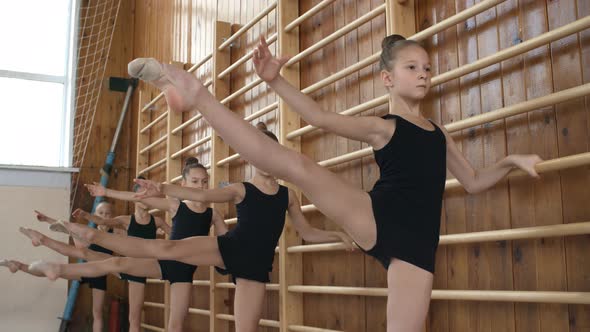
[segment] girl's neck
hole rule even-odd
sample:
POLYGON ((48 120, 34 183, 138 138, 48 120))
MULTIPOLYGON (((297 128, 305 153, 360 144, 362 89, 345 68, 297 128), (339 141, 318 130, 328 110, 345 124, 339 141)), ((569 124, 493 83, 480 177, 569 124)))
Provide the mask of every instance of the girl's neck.
POLYGON ((143 220, 147 219, 149 215, 148 211, 144 209, 137 207, 136 206, 134 214, 136 219, 143 220))
POLYGON ((419 100, 413 100, 401 97, 390 93, 389 98, 389 113, 391 114, 408 115, 416 117, 422 117, 421 112, 421 105, 419 100))
POLYGON ((201 210, 206 208, 208 206, 202 202, 194 201, 187 201, 189 200, 183 202, 192 210, 201 210))
POLYGON ((277 185, 278 184, 276 178, 273 177, 268 175, 263 175, 258 172, 257 171, 251 180, 252 183, 262 185, 260 186, 269 187, 273 187, 277 185))

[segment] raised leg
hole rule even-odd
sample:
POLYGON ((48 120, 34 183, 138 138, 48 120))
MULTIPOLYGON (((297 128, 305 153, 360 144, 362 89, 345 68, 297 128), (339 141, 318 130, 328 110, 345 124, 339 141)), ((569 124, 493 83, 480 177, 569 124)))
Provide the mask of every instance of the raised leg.
POLYGON ((199 236, 191 237, 180 240, 150 240, 113 234, 105 233, 83 225, 71 223, 65 223, 66 227, 73 233, 82 238, 92 243, 95 243, 118 253, 129 257, 144 258, 154 258, 162 260, 174 260, 194 265, 208 265, 223 266, 223 262, 219 250, 216 238, 207 236, 199 236))
POLYGON ((105 260, 73 264, 61 264, 45 262, 35 262, 29 266, 29 270, 42 274, 52 280, 59 278, 71 280, 77 280, 83 277, 98 277, 111 273, 115 274, 124 273, 138 276, 142 276, 152 278, 160 278, 161 274, 158 262, 154 259, 144 259, 125 257, 113 257, 105 260))
POLYGON ((270 139, 216 100, 195 76, 173 66, 161 64, 153 59, 137 59, 129 64, 129 75, 145 79, 164 91, 169 107, 177 112, 198 109, 224 141, 254 166, 277 177, 292 183, 299 187, 312 202, 329 218, 338 224, 363 248, 370 249, 376 241, 376 228, 370 198, 367 193, 353 186, 301 154, 288 149, 270 139))
POLYGON ((36 246, 42 245, 65 256, 75 258, 83 259, 88 261, 103 260, 112 257, 111 255, 91 250, 85 247, 81 247, 73 246, 63 242, 55 240, 43 234, 32 229, 20 227, 19 231, 26 236, 31 239, 33 245, 36 246))

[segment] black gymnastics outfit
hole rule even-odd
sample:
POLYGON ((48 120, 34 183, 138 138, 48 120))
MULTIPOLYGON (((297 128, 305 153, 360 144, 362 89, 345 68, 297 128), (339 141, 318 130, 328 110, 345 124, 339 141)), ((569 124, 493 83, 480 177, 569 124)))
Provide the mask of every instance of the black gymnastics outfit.
MULTIPOLYGON (((81 283, 87 283, 90 289, 95 289, 101 290, 106 292, 107 283, 107 275, 97 277, 81 277, 81 283)), ((91 244, 88 249, 98 252, 104 253, 110 255, 114 253, 110 250, 95 244, 91 244)), ((107 233, 113 233, 113 229, 109 229, 107 233)))
POLYGON ((380 177, 369 194, 376 224, 377 237, 375 246, 365 252, 380 261, 387 270, 392 258, 396 258, 433 273, 435 262, 435 255, 439 240, 442 199, 446 177, 446 142, 445 135, 438 126, 433 123, 435 129, 431 131, 421 128, 397 115, 388 114, 382 118, 387 120, 396 119, 396 129, 389 142, 381 149, 374 151, 375 159, 380 171, 380 177))
MULTIPOLYGON (((270 281, 269 274, 272 270, 272 266, 276 247, 284 226, 286 213, 289 202, 289 192, 287 187, 280 185, 277 193, 270 195, 264 193, 251 183, 244 182, 245 192, 245 198, 236 206, 238 223, 234 228, 225 234, 217 237, 218 247, 224 263, 226 272, 232 275, 234 284, 237 278, 241 278, 266 283, 270 281)), ((220 273, 225 274, 223 269, 216 268, 220 273)))
MULTIPOLYGON (((197 236, 204 236, 208 235, 212 219, 212 208, 207 208, 203 213, 198 213, 190 210, 184 202, 180 202, 178 209, 174 217, 172 218, 173 222, 170 240, 180 240, 188 237, 197 236)), ((167 280, 171 284, 177 282, 183 282, 192 283, 193 279, 193 275, 196 270, 197 266, 184 263, 172 260, 158 260, 161 269, 162 280, 167 280)))
MULTIPOLYGON (((144 225, 137 223, 134 215, 131 215, 131 219, 127 231, 127 235, 145 239, 155 239, 157 229, 154 218, 151 214, 149 223, 144 225)), ((130 282, 135 282, 145 284, 147 278, 143 277, 134 276, 123 273, 121 273, 121 279, 126 280, 130 282)))

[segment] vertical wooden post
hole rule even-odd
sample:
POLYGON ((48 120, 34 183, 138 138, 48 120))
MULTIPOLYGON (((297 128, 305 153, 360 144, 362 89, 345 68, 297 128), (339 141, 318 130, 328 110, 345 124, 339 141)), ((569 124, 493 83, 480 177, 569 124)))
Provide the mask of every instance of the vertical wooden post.
POLYGON ((140 111, 150 100, 151 94, 145 92, 139 89, 139 100, 138 123, 137 154, 136 163, 136 172, 135 177, 138 175, 139 171, 148 167, 149 159, 149 154, 144 155, 140 154, 141 149, 142 149, 149 144, 149 132, 141 133, 141 129, 142 129, 149 124, 150 120, 148 114, 150 113, 144 113, 140 111))
MULTIPOLYGON (((414 0, 386 0, 386 35, 397 34, 407 37, 416 33, 416 24, 415 7, 414 0)), ((393 104, 393 102, 390 97, 389 103, 390 111, 393 104)))
POLYGON ((387 35, 394 34, 399 34, 405 37, 411 36, 416 33, 415 10, 415 0, 386 0, 386 19, 387 35))
MULTIPOLYGON (((288 254, 286 249, 290 246, 301 244, 301 240, 288 219, 279 242, 279 280, 280 302, 280 332, 287 332, 289 325, 297 324, 302 326, 303 320, 303 294, 288 293, 288 286, 294 284, 303 284, 302 254, 288 254)), ((278 34, 278 54, 297 54, 299 50, 299 27, 288 33, 283 30, 286 25, 298 17, 299 13, 298 1, 278 0, 278 20, 277 24, 278 34)), ((279 142, 285 146, 294 150, 300 152, 300 140, 288 141, 286 135, 290 132, 300 128, 300 118, 298 114, 289 110, 288 105, 280 98, 279 103, 279 142)), ((295 88, 300 88, 299 63, 290 67, 282 69, 282 74, 295 88)), ((298 197, 301 202, 301 192, 297 189, 298 197)))
MULTIPOLYGON (((228 22, 215 21, 213 56, 212 58, 213 64, 212 78, 213 80, 213 93, 218 101, 228 96, 230 91, 229 79, 217 79, 218 74, 230 65, 230 48, 227 48, 223 51, 218 51, 218 46, 231 35, 231 26, 228 22)), ((211 129, 211 182, 215 187, 219 187, 229 180, 229 171, 228 166, 216 166, 218 161, 229 156, 229 147, 218 137, 213 129, 211 129)), ((223 294, 227 294, 228 290, 216 290, 215 286, 222 277, 216 273, 214 267, 210 267, 210 332, 221 332, 225 323, 218 323, 215 316, 224 309, 224 299, 223 294)), ((227 213, 227 204, 215 204, 215 209, 220 212, 224 217, 227 213)))
MULTIPOLYGON (((167 126, 167 135, 168 133, 166 152, 166 182, 171 183, 172 179, 179 175, 182 170, 182 158, 172 159, 170 156, 182 148, 182 135, 173 135, 172 132, 174 129, 182 124, 182 114, 174 112, 168 107, 167 126)), ((164 314, 165 320, 164 324, 166 331, 168 328, 168 324, 170 313, 170 283, 166 281, 164 288, 164 305, 165 303, 164 314)), ((166 210, 166 221, 170 226, 172 223, 172 215, 166 210)), ((184 67, 183 63, 174 62, 173 64, 179 67, 184 67)), ((168 234, 165 238, 169 238, 168 234)))

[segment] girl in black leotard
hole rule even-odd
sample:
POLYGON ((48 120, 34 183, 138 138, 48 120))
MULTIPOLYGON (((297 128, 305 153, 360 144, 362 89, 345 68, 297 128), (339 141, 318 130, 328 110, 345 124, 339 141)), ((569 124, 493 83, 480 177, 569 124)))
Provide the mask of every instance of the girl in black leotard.
MULTIPOLYGON (((130 201, 139 201, 149 207, 167 211, 172 215, 172 230, 170 236, 170 240, 178 240, 194 236, 205 236, 209 234, 210 227, 214 223, 216 234, 223 234, 227 232, 227 228, 223 219, 219 213, 208 207, 207 203, 192 201, 184 201, 174 198, 170 199, 153 197, 139 200, 133 192, 124 192, 107 189, 97 184, 92 185, 86 185, 92 196, 103 196, 130 201)), ((127 268, 134 270, 136 274, 146 277, 161 279, 170 282, 170 312, 168 324, 168 330, 172 332, 183 331, 183 324, 188 312, 191 300, 193 276, 197 266, 170 260, 138 260, 130 258, 121 260, 115 264, 110 261, 105 262, 104 266, 99 266, 98 269, 111 269, 115 267, 119 273, 127 268)), ((191 157, 186 160, 182 173, 182 187, 202 190, 209 188, 209 176, 205 167, 195 157, 191 157)))
POLYGON ((445 129, 424 119, 420 112, 420 104, 430 88, 430 63, 428 54, 418 43, 395 36, 389 36, 383 40, 380 76, 389 93, 391 119, 371 116, 352 117, 322 110, 319 104, 286 81, 279 73, 288 58, 273 58, 263 38, 253 53, 254 66, 258 75, 296 112, 309 124, 351 139, 366 142, 378 152, 382 176, 379 184, 370 194, 353 186, 305 156, 276 144, 252 128, 249 124, 216 100, 197 78, 174 66, 159 63, 154 59, 136 59, 129 64, 129 71, 132 76, 144 79, 163 90, 170 109, 177 112, 198 110, 219 136, 243 158, 259 169, 297 185, 312 203, 329 218, 340 225, 360 246, 388 267, 388 331, 421 331, 428 309, 432 285, 433 259, 437 244, 438 227, 442 197, 442 181, 446 166, 469 192, 481 191, 492 186, 516 167, 536 177, 535 166, 541 159, 535 155, 512 155, 485 169, 475 170, 463 156, 445 129), (397 242, 401 236, 392 233, 400 231, 412 239, 418 239, 423 246, 406 246, 397 242))
MULTIPOLYGON (((29 238, 34 246, 43 246, 53 250, 67 257, 82 259, 89 261, 97 261, 106 259, 111 257, 112 251, 106 249, 95 245, 91 245, 87 247, 80 243, 73 245, 61 241, 55 240, 41 233, 29 228, 20 227, 19 231, 29 238)), ((103 332, 103 309, 106 292, 107 282, 107 278, 105 274, 94 278, 82 278, 80 282, 88 284, 91 290, 92 300, 92 313, 93 317, 92 332, 103 332)), ((111 218, 112 214, 112 206, 109 202, 103 201, 96 208, 94 213, 98 216, 104 218, 111 218)), ((16 260, 7 261, 7 265, 13 273, 19 271, 39 276, 45 276, 32 273, 28 270, 28 265, 16 260)), ((57 220, 35 210, 37 219, 42 222, 46 222, 53 225, 57 220)), ((113 229, 104 225, 98 225, 97 229, 113 233, 113 229)), ((124 233, 120 228, 115 230, 124 233)))
MULTIPOLYGON (((127 229, 127 237, 133 237, 151 239, 155 239, 157 228, 161 228, 166 233, 170 233, 170 226, 165 223, 162 218, 153 216, 148 213, 148 207, 144 204, 140 202, 135 202, 135 211, 133 215, 125 215, 112 218, 102 218, 95 215, 91 215, 78 208, 72 215, 92 221, 98 225, 105 225, 113 227, 117 226, 127 229)), ((130 332, 140 331, 141 315, 144 299, 146 277, 141 274, 136 272, 140 270, 131 270, 129 271, 116 271, 119 272, 127 272, 130 274, 120 273, 121 278, 128 281, 129 313, 129 328, 130 332)), ((103 270, 99 273, 86 275, 82 274, 69 279, 78 279, 82 277, 91 277, 103 275, 110 273, 108 270, 103 270)), ((98 264, 102 264, 112 259, 95 262, 98 264)), ((115 260, 125 259, 121 257, 111 258, 115 260)))
MULTIPOLYGON (((154 257, 160 259, 172 259, 195 265, 211 265, 219 267, 231 274, 236 284, 234 308, 236 332, 256 331, 262 311, 265 288, 265 283, 269 281, 276 246, 284 225, 285 215, 287 211, 294 226, 304 240, 311 242, 344 241, 349 249, 354 247, 351 240, 345 233, 319 230, 310 226, 301 212, 300 204, 294 192, 286 187, 279 185, 275 178, 257 169, 254 177, 248 182, 233 184, 220 189, 200 190, 142 180, 137 180, 146 190, 143 195, 152 196, 164 194, 182 199, 204 202, 232 202, 236 204, 238 215, 238 225, 223 236, 211 237, 194 237, 176 241, 164 240, 153 241, 132 239, 128 241, 120 241, 120 237, 110 234, 104 237, 94 230, 86 227, 78 227, 72 224, 67 226, 77 235, 90 241, 129 256, 140 257, 154 257)), ((79 265, 70 265, 66 271, 60 266, 46 264, 37 268, 51 278, 66 277, 75 269, 79 269, 79 265)), ((265 134, 276 140, 275 135, 263 129, 265 134)))

